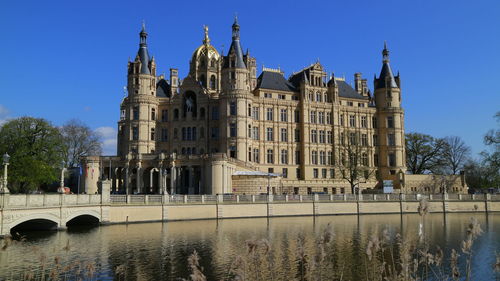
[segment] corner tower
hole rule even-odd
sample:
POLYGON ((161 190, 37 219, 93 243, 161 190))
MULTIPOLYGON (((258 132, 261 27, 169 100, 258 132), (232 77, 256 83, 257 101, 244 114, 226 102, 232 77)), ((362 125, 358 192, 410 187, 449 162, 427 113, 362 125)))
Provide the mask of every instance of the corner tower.
POLYGON ((379 77, 374 77, 374 89, 375 103, 377 111, 375 122, 377 126, 378 138, 378 155, 379 179, 394 180, 395 188, 399 188, 400 172, 406 172, 405 157, 404 134, 404 111, 401 105, 401 96, 400 79, 399 74, 395 77, 390 66, 389 51, 386 44, 384 42, 384 48, 382 52, 383 62, 382 68, 379 77))
POLYGON ((158 100, 156 97, 156 64, 154 58, 150 58, 147 46, 147 33, 144 23, 141 32, 139 33, 140 37, 139 49, 134 61, 128 61, 127 88, 128 96, 124 98, 120 106, 121 114, 119 123, 118 142, 118 155, 124 157, 129 152, 141 154, 155 153, 155 142, 157 134, 156 129, 156 122, 158 114, 158 100))
MULTIPOLYGON (((247 151, 250 147, 246 140, 250 137, 247 133, 247 128, 252 128, 252 118, 247 113, 247 109, 252 109, 252 96, 251 89, 250 72, 245 63, 245 59, 240 42, 240 26, 236 16, 232 28, 232 42, 228 52, 227 56, 223 57, 222 72, 222 89, 220 97, 221 101, 220 105, 222 114, 226 119, 227 129, 223 131, 222 136, 226 143, 222 146, 227 148, 227 155, 231 157, 244 161, 249 161, 247 151)), ((255 65, 255 60, 247 59, 247 63, 251 61, 255 65)))

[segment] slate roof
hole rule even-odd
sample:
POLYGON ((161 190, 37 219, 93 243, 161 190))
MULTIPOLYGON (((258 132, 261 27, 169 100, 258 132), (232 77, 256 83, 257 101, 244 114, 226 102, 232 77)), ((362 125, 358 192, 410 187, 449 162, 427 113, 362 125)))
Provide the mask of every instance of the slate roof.
POLYGON ((386 88, 386 81, 388 81, 389 82, 387 87, 394 88, 398 88, 398 87, 393 74, 390 66, 388 62, 384 62, 378 79, 376 80, 375 87, 376 89, 381 88, 386 88))
POLYGON ((290 82, 286 80, 282 74, 275 72, 267 71, 263 71, 257 79, 257 87, 255 88, 260 88, 274 90, 294 92, 296 89, 290 82))
POLYGON ((336 80, 337 83, 339 91, 339 97, 349 98, 354 99, 359 99, 366 100, 369 98, 361 95, 352 88, 349 84, 344 81, 340 80, 336 80))
POLYGON ((149 65, 150 60, 147 48, 146 46, 140 46, 138 53, 139 58, 141 62, 141 68, 140 73, 143 74, 150 74, 149 65))
POLYGON ((171 87, 165 79, 162 79, 157 83, 156 88, 157 86, 156 96, 159 97, 170 97, 171 93, 171 87))

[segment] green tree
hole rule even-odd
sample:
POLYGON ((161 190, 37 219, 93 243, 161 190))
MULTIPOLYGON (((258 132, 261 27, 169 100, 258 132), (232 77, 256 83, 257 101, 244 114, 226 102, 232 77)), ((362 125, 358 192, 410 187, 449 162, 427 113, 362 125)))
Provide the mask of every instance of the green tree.
POLYGON ((50 184, 57 180, 63 156, 64 147, 61 134, 58 129, 54 127, 47 121, 41 118, 25 117, 11 120, 4 124, 0 129, 0 150, 2 154, 6 152, 11 156, 8 178, 9 183, 8 187, 11 193, 22 193, 37 189, 42 185, 50 184))
POLYGON ((413 174, 421 174, 428 173, 434 170, 438 167, 442 165, 442 156, 445 143, 442 139, 437 139, 429 135, 418 133, 409 133, 405 135, 406 155, 406 161, 407 169, 413 174))

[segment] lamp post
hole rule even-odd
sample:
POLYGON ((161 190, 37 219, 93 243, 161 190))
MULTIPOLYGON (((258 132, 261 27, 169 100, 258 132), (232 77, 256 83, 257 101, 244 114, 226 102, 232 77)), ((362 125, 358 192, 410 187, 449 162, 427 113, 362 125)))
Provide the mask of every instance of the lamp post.
POLYGON ((8 186, 7 188, 8 181, 7 176, 8 178, 8 171, 7 173, 10 157, 6 152, 3 156, 4 173, 3 178, 3 183, 2 188, 0 191, 0 193, 9 193, 8 186))
POLYGON ((63 160, 61 163, 61 173, 60 186, 58 190, 59 193, 63 193, 65 192, 64 187, 64 175, 65 167, 65 163, 63 160))

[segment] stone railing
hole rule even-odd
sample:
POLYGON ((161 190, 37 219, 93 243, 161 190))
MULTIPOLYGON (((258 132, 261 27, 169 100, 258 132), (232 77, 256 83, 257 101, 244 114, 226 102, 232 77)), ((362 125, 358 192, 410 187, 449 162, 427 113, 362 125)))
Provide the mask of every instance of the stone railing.
POLYGON ((76 205, 99 205, 103 203, 101 194, 80 194, 76 195, 54 194, 0 194, 0 207, 3 208, 7 207, 10 208, 27 208, 67 206, 76 205))
POLYGON ((110 195, 110 204, 220 204, 243 203, 260 203, 283 202, 293 203, 296 202, 341 202, 345 201, 350 202, 364 201, 368 202, 375 201, 383 202, 418 201, 425 199, 429 201, 500 201, 500 195, 482 194, 430 194, 425 195, 415 194, 364 194, 360 195, 350 194, 325 194, 303 195, 241 195, 226 194, 222 195, 110 195))
POLYGON ((395 202, 397 201, 414 202, 424 199, 431 201, 500 201, 500 194, 428 194, 424 195, 416 194, 364 194, 360 195, 352 194, 330 194, 296 195, 292 194, 284 195, 237 195, 233 194, 217 195, 111 195, 103 196, 100 194, 74 194, 70 195, 60 194, 0 194, 0 208, 40 208, 64 206, 99 205, 123 205, 134 204, 138 205, 145 204, 151 205, 200 204, 227 204, 250 203, 274 203, 321 202, 384 202, 395 202))

